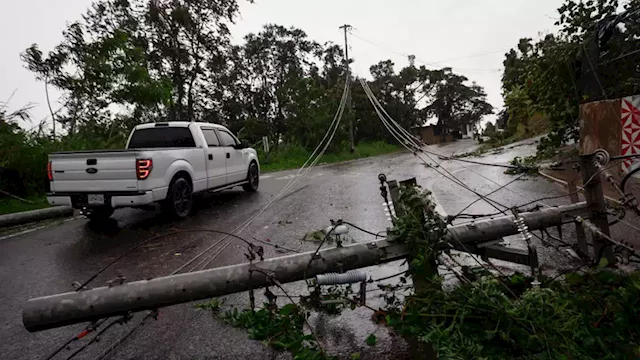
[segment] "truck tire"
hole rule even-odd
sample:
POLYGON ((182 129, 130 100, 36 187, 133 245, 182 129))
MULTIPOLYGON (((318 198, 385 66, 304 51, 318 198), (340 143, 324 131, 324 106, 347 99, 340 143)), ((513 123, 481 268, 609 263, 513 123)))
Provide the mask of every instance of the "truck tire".
POLYGON ((99 207, 101 208, 96 208, 92 209, 88 212, 86 216, 91 220, 89 221, 102 221, 107 219, 111 217, 111 216, 114 212, 114 209, 110 207, 99 207))
POLYGON ((189 181, 181 176, 174 179, 171 184, 167 194, 167 198, 163 204, 163 208, 164 212, 173 217, 181 219, 189 216, 193 207, 193 197, 191 185, 189 181))
POLYGON ((259 172, 257 164, 255 161, 252 161, 249 166, 247 178, 248 183, 243 185, 243 187, 244 191, 249 192, 255 192, 258 190, 259 184, 259 172))

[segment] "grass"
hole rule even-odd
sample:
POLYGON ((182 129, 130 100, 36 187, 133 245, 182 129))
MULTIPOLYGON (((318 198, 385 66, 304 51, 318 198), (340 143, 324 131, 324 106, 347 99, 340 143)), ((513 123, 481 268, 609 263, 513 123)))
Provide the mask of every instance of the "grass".
POLYGON ((4 198, 0 199, 0 215, 8 214, 39 209, 49 207, 46 198, 42 197, 31 197, 27 199, 31 203, 27 202, 13 198, 4 198))
MULTIPOLYGON (((259 152, 261 167, 261 172, 268 172, 300 168, 312 153, 299 146, 286 146, 270 153, 268 161, 265 153, 259 152)), ((346 147, 338 152, 329 153, 325 153, 318 162, 318 164, 327 163, 334 163, 379 155, 388 154, 400 150, 400 146, 390 144, 383 142, 364 142, 357 144, 355 152, 351 153, 346 147)))

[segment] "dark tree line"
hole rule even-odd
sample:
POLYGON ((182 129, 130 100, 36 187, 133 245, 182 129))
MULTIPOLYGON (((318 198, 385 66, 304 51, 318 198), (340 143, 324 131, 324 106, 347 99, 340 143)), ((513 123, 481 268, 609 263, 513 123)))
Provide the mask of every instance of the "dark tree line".
POLYGON ((578 110, 581 103, 640 94, 640 14, 640 1, 620 2, 616 0, 565 0, 558 10, 559 18, 556 24, 560 28, 558 33, 547 35, 536 43, 530 38, 522 38, 516 47, 507 53, 504 61, 503 86, 506 111, 499 116, 498 125, 512 132, 520 123, 526 130, 533 115, 548 117, 552 132, 543 144, 545 149, 552 149, 569 140, 578 140, 578 110))
MULTIPOLYGON (((337 108, 345 79, 345 59, 342 49, 334 43, 319 44, 311 39, 300 29, 268 24, 258 33, 245 36, 243 45, 231 46, 229 27, 239 13, 236 0, 129 0, 105 0, 95 3, 79 22, 70 25, 64 32, 62 43, 45 56, 34 43, 22 56, 26 65, 39 79, 62 92, 63 109, 54 116, 69 136, 91 136, 102 140, 106 146, 121 142, 130 128, 137 123, 169 119, 205 121, 223 123, 253 142, 264 136, 309 147, 319 141, 337 108)), ((406 127, 420 125, 429 117, 437 117, 445 130, 452 130, 492 112, 482 88, 448 69, 432 70, 410 66, 395 72, 392 61, 386 60, 371 67, 371 87, 391 115, 406 127)), ((357 140, 388 139, 387 135, 358 85, 353 82, 357 140)), ((339 141, 346 135, 342 129, 339 141)))
MULTIPOLYGON (((50 104, 51 115, 58 125, 55 136, 42 125, 31 132, 14 125, 16 121, 5 115, 0 123, 0 148, 17 150, 3 150, 0 167, 17 170, 28 184, 38 183, 49 151, 122 147, 132 127, 140 123, 171 120, 203 121, 223 124, 252 144, 268 135, 273 148, 288 145, 313 149, 323 136, 339 106, 345 82, 346 67, 343 49, 332 42, 321 44, 309 38, 303 30, 269 23, 258 32, 246 35, 241 45, 231 45, 229 28, 239 15, 237 0, 97 0, 78 21, 67 26, 58 45, 45 55, 35 43, 21 54, 24 64, 49 91, 56 89, 61 94, 60 105, 50 104), (24 164, 26 155, 33 161, 28 170, 24 164)), ((421 67, 409 66, 396 70, 390 59, 372 65, 370 87, 390 115, 407 129, 424 124, 427 119, 437 117, 443 132, 453 131, 492 112, 482 88, 448 68, 431 70, 421 67)), ((382 124, 356 78, 351 78, 353 111, 346 113, 354 120, 356 141, 394 141, 382 124)), ((347 121, 343 121, 329 151, 347 147, 347 121)), ((37 185, 35 192, 41 191, 43 186, 37 185)))

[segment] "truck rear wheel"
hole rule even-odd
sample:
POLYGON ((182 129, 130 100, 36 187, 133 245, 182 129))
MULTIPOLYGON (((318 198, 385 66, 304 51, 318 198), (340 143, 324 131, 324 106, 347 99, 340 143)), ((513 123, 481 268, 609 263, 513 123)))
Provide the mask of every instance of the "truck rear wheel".
POLYGON ((184 177, 177 177, 172 183, 170 187, 165 201, 163 205, 165 212, 177 218, 185 218, 189 216, 193 207, 193 197, 191 185, 184 177))
POLYGON ((256 162, 251 162, 249 166, 247 178, 248 183, 243 185, 243 189, 247 192, 255 192, 258 190, 259 184, 259 171, 256 162))

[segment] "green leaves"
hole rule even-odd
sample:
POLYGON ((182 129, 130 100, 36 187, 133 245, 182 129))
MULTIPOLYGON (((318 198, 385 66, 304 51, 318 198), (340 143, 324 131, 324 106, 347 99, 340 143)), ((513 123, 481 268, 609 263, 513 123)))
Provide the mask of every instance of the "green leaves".
POLYGON ((292 303, 284 306, 280 309, 280 314, 283 315, 289 315, 293 313, 293 312, 297 310, 297 305, 292 303))
POLYGON ((597 268, 606 268, 609 263, 606 257, 603 256, 600 260, 597 266, 597 268))
POLYGON ((213 298, 207 302, 198 304, 195 306, 197 309, 208 310, 213 311, 211 312, 216 313, 220 311, 220 306, 221 306, 223 302, 216 298, 213 298))
POLYGON ((585 102, 624 97, 640 92, 640 77, 635 67, 640 57, 640 53, 627 55, 638 48, 640 29, 638 25, 640 5, 637 1, 628 1, 624 7, 619 5, 617 0, 599 0, 581 1, 565 0, 558 10, 560 31, 556 34, 549 34, 532 45, 530 38, 521 39, 518 45, 507 54, 504 61, 503 85, 505 105, 508 110, 509 118, 506 129, 511 137, 519 125, 524 126, 527 137, 540 133, 550 132, 548 137, 540 143, 539 154, 543 154, 549 149, 557 148, 569 140, 578 140, 578 106, 585 102), (535 129, 536 115, 548 119, 548 128, 535 129), (626 15, 620 12, 624 8, 626 15), (596 69, 594 74, 591 65, 596 69))
POLYGON ((371 334, 366 338, 365 343, 369 346, 375 346, 377 342, 377 338, 376 338, 375 334, 371 334))
POLYGON ((303 329, 306 322, 307 314, 297 305, 292 303, 286 305, 279 309, 275 308, 271 305, 265 304, 263 308, 256 311, 244 310, 240 312, 236 309, 223 314, 223 319, 233 326, 247 329, 250 338, 262 341, 265 345, 291 352, 295 359, 306 360, 322 360, 327 358, 312 335, 304 333, 303 329))

